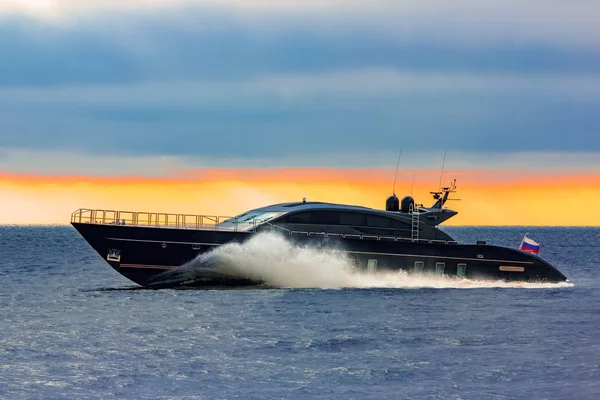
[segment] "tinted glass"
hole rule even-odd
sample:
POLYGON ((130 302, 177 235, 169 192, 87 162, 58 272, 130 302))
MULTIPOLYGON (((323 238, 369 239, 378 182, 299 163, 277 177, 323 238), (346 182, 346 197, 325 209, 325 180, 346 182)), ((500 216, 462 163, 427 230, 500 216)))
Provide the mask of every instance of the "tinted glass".
POLYGON ((436 274, 441 275, 445 274, 444 273, 445 267, 445 263, 441 262, 437 262, 436 265, 436 271, 435 269, 436 274))
POLYGON ((293 214, 287 217, 283 220, 283 222, 300 224, 309 224, 310 222, 309 213, 307 212, 303 212, 301 213, 293 214))
POLYGON ((408 225, 400 221, 380 215, 371 215, 358 212, 319 210, 314 211, 307 211, 288 215, 280 221, 285 223, 308 224, 337 225, 342 225, 360 227, 395 229, 407 230, 408 225))
POLYGON ((416 261, 414 264, 413 271, 417 273, 422 272, 423 272, 424 268, 424 262, 420 261, 416 261))
POLYGON ((361 213, 343 212, 341 213, 340 214, 340 222, 342 225, 355 226, 364 226, 366 221, 366 215, 361 213))
POLYGON ((251 212, 248 212, 222 222, 218 225, 220 229, 226 229, 245 230, 262 224, 280 216, 284 213, 280 212, 266 212, 255 211, 251 212))
MULTIPOLYGON (((344 214, 337 211, 329 211, 320 210, 316 211, 310 211, 293 214, 288 216, 281 221, 286 223, 309 224, 336 225, 339 225, 341 222, 341 215, 344 214)), ((358 218, 357 222, 361 222, 358 218)), ((346 224, 344 221, 342 224, 346 224)))
POLYGON ((335 211, 312 211, 310 216, 310 220, 312 224, 334 225, 340 225, 340 213, 335 211))
POLYGON ((393 227, 393 223, 394 221, 388 218, 376 215, 367 215, 367 220, 366 225, 371 227, 386 228, 391 228, 393 227))

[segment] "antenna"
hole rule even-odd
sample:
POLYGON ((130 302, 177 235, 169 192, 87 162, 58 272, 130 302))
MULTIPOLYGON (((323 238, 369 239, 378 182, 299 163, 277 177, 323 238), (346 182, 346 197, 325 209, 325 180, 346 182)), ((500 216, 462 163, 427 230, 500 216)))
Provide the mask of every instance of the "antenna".
POLYGON ((395 173, 393 189, 393 194, 395 197, 395 191, 397 179, 397 176, 402 153, 403 149, 402 147, 400 150, 398 159, 395 173))
POLYGON ((445 162, 447 153, 447 147, 445 150, 442 167, 440 176, 439 187, 439 191, 441 191, 442 185, 441 187, 442 183, 443 175, 445 166, 445 162))

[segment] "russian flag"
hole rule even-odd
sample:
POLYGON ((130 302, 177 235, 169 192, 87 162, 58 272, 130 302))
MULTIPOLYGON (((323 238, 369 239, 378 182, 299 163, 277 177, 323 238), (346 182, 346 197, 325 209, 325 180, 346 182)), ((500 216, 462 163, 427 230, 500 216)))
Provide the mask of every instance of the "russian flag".
POLYGON ((540 244, 536 242, 528 237, 527 238, 527 234, 526 234, 523 239, 521 244, 520 249, 521 250, 535 254, 539 254, 540 250, 540 244))

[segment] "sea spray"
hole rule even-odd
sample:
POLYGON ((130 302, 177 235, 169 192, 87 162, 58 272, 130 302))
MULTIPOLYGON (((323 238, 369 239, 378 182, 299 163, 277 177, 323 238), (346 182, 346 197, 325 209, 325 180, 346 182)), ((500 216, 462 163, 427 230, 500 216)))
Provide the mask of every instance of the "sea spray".
POLYGON ((221 246, 210 252, 201 255, 171 275, 171 279, 191 282, 199 280, 207 281, 216 277, 220 279, 244 279, 271 286, 289 288, 316 288, 329 289, 352 288, 529 288, 541 288, 572 287, 570 283, 549 284, 544 283, 490 281, 479 281, 427 274, 422 275, 410 274, 402 270, 396 271, 385 270, 371 272, 357 267, 344 251, 332 248, 298 245, 287 240, 284 236, 274 233, 260 233, 243 243, 232 243, 221 246))
POLYGON ((261 233, 242 244, 235 243, 224 245, 205 255, 201 256, 189 264, 192 268, 197 265, 201 267, 209 265, 220 273, 236 276, 242 276, 249 279, 275 286, 297 288, 340 288, 351 285, 355 269, 352 262, 345 253, 339 250, 295 245, 287 240, 281 235, 273 233, 261 233))

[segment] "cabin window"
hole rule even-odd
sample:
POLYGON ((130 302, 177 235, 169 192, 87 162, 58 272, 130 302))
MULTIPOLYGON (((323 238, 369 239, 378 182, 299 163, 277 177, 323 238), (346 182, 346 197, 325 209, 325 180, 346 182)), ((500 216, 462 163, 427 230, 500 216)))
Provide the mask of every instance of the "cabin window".
POLYGON ((300 224, 309 224, 310 222, 310 217, 309 213, 305 212, 301 212, 303 213, 298 213, 290 215, 283 220, 283 222, 293 223, 300 224))
POLYGON ((445 267, 445 263, 443 262, 437 262, 435 266, 435 271, 436 275, 443 275, 444 273, 445 267))
POLYGON ((375 272, 375 269, 376 271, 378 261, 375 259, 369 259, 367 265, 367 270, 370 272, 375 272))
MULTIPOLYGON (((283 223, 302 224, 339 225, 359 227, 395 229, 405 231, 408 225, 404 222, 383 216, 377 215, 371 215, 359 212, 346 212, 323 210, 317 210, 313 211, 306 211, 287 215, 277 222, 283 223)), ((389 231, 382 231, 381 234, 389 233, 389 231)))
POLYGON ((414 263, 413 272, 418 273, 422 273, 424 269, 424 262, 422 261, 417 261, 414 263))
POLYGON ((310 217, 311 223, 315 224, 330 225, 339 225, 340 221, 340 217, 339 212, 333 211, 312 211, 310 217))
POLYGON ((376 215, 367 215, 367 220, 366 225, 370 227, 385 228, 392 228, 393 226, 393 221, 388 218, 376 215))
MULTIPOLYGON (((250 212, 247 212, 236 217, 231 218, 219 223, 217 223, 218 229, 223 229, 244 230, 264 223, 280 216, 285 213, 279 212, 269 212, 254 211, 250 212)), ((209 223, 209 218, 205 218, 204 222, 209 223)))
POLYGON ((303 212, 292 214, 284 218, 279 222, 298 224, 310 224, 333 225, 339 225, 340 221, 340 217, 338 212, 332 211, 306 211, 308 212, 303 212))
POLYGON ((457 266, 457 277, 464 277, 466 273, 467 265, 464 263, 459 263, 457 266))
POLYGON ((343 212, 341 213, 340 214, 340 221, 341 225, 352 226, 364 226, 365 224, 366 215, 361 213, 343 212))

